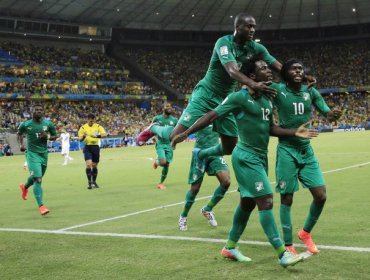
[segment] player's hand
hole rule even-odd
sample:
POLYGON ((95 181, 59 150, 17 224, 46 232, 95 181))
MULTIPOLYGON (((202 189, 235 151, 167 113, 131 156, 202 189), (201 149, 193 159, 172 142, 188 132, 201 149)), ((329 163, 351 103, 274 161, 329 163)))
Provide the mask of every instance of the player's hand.
POLYGON ((84 137, 88 136, 88 133, 86 131, 84 131, 83 136, 86 136, 84 137))
POLYGON ((177 135, 172 139, 171 144, 173 150, 177 149, 176 148, 176 144, 179 143, 180 143, 187 139, 188 135, 187 134, 183 132, 184 133, 181 133, 177 135))
POLYGON ((309 88, 316 84, 317 82, 316 78, 311 75, 305 75, 305 78, 307 82, 307 88, 309 88))
POLYGON ((306 126, 310 125, 311 123, 312 122, 307 122, 298 127, 295 133, 295 136, 302 138, 311 139, 314 137, 317 137, 319 133, 318 130, 306 128, 306 126))
POLYGON ((258 93, 260 93, 268 97, 269 98, 274 98, 277 94, 276 90, 269 87, 270 86, 272 82, 270 81, 266 81, 268 82, 257 82, 250 86, 253 92, 252 91, 252 95, 258 93))
POLYGON ((43 140, 47 140, 51 137, 50 136, 47 132, 43 131, 39 134, 39 139, 43 140))
POLYGON ((334 110, 329 111, 326 115, 326 117, 327 117, 329 121, 335 121, 339 119, 342 115, 342 111, 340 109, 336 108, 332 109, 334 110))

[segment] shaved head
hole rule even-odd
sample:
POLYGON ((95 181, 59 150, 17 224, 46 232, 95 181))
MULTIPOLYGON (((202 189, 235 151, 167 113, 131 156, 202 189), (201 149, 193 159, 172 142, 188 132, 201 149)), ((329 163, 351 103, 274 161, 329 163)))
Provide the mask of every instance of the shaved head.
POLYGON ((254 20, 253 16, 250 15, 245 13, 241 13, 239 14, 235 17, 234 24, 235 30, 238 26, 246 24, 248 22, 252 19, 254 20))

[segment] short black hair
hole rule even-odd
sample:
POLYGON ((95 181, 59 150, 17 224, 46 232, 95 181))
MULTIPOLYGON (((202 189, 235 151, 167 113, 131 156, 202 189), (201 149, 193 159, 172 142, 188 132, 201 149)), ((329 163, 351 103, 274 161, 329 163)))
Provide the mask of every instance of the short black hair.
POLYGON ((241 72, 248 77, 249 77, 249 75, 255 72, 256 66, 256 62, 264 59, 259 55, 255 55, 253 56, 245 62, 243 64, 240 70, 240 72, 241 72))
POLYGON ((95 115, 91 113, 90 112, 87 116, 88 119, 95 119, 95 115))
POLYGON ((280 73, 280 75, 283 81, 287 82, 289 78, 288 73, 288 72, 290 68, 293 64, 298 63, 304 68, 304 64, 299 60, 295 58, 293 58, 288 60, 282 65, 282 67, 280 73))

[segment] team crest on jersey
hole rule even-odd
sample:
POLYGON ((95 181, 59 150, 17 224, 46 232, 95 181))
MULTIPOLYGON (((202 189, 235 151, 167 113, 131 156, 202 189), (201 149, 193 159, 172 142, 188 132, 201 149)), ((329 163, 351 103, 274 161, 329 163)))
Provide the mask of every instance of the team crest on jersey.
POLYGON ((170 121, 170 125, 173 125, 173 121, 170 121))
POLYGON ((47 131, 47 126, 43 126, 43 131, 47 131))
POLYGON ((279 181, 279 185, 280 189, 285 189, 286 185, 286 182, 284 181, 279 181))
POLYGON ((255 187, 258 192, 264 189, 263 182, 255 182, 255 187))
POLYGON ((310 99, 310 96, 308 92, 305 92, 303 95, 304 100, 306 101, 310 99))
POLYGON ((184 117, 184 121, 190 121, 191 117, 192 117, 189 113, 185 113, 184 117))
POLYGON ((228 48, 227 46, 224 46, 220 47, 220 52, 221 56, 228 56, 229 53, 228 48))
POLYGON ((192 177, 193 181, 197 181, 198 178, 197 174, 193 174, 193 179, 192 177))

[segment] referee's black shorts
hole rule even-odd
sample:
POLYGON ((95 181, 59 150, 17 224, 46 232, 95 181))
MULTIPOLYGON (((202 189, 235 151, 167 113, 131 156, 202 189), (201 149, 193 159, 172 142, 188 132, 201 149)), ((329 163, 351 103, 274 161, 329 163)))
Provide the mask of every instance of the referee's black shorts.
POLYGON ((100 147, 97 145, 85 145, 85 146, 83 150, 85 162, 87 160, 92 160, 92 162, 97 163, 99 162, 100 158, 100 147))

